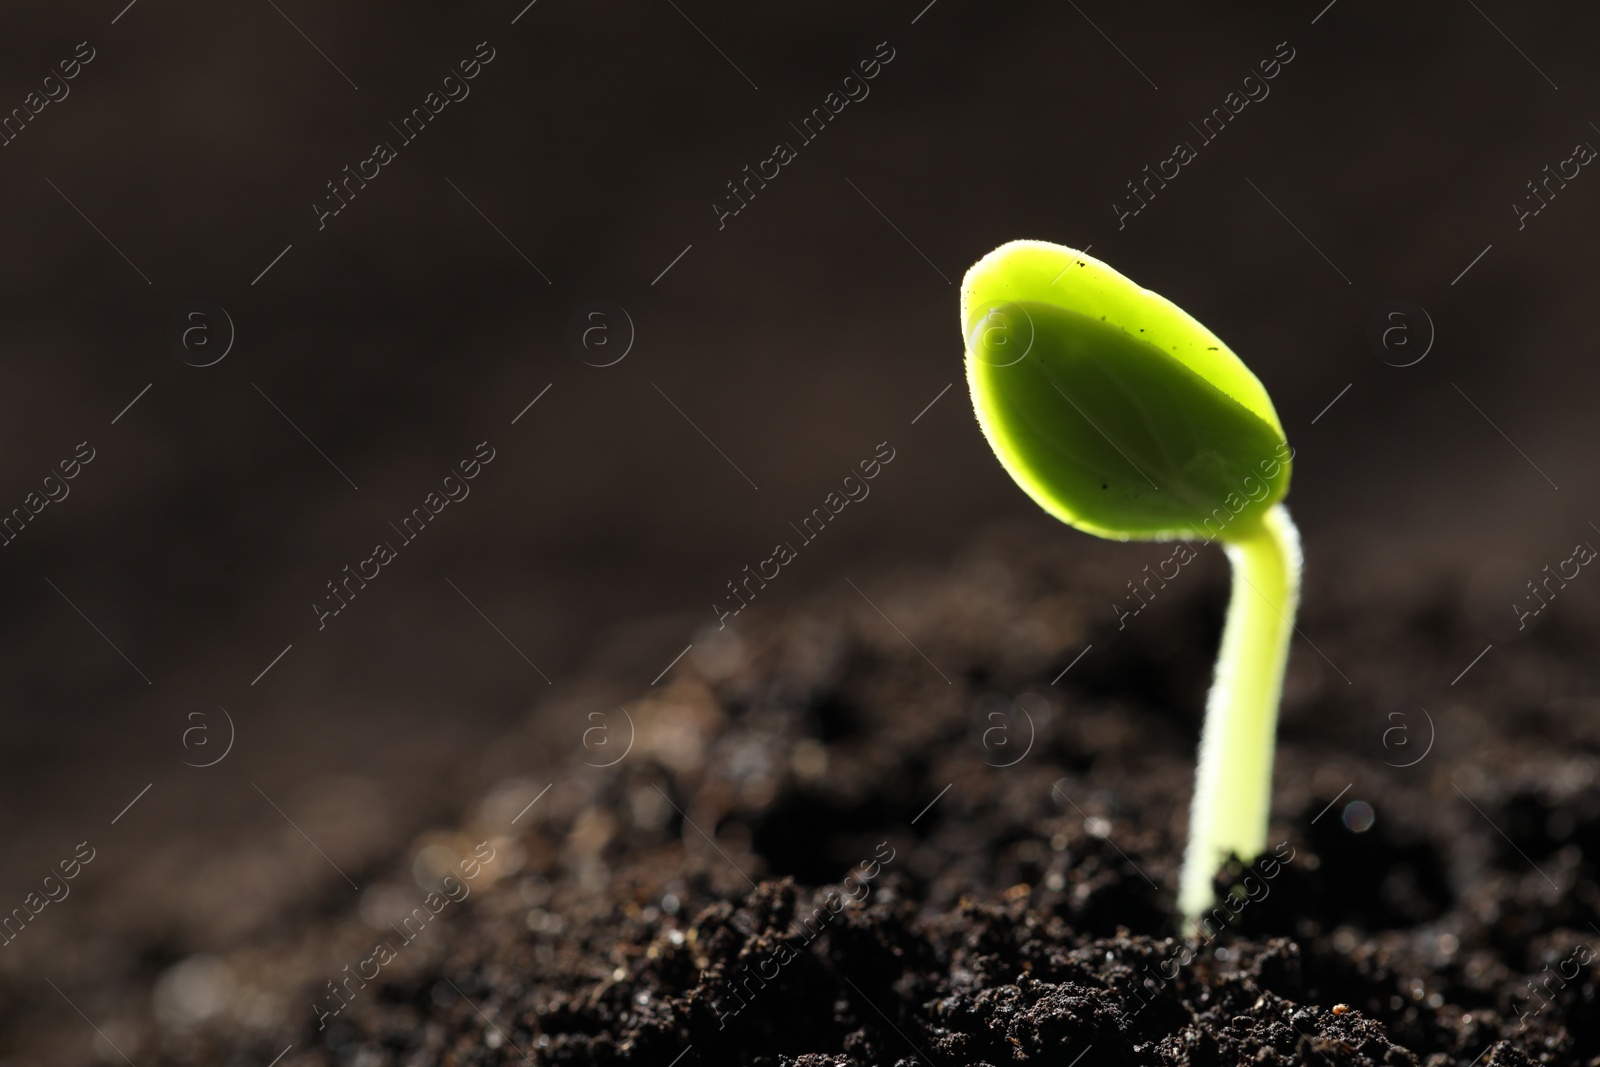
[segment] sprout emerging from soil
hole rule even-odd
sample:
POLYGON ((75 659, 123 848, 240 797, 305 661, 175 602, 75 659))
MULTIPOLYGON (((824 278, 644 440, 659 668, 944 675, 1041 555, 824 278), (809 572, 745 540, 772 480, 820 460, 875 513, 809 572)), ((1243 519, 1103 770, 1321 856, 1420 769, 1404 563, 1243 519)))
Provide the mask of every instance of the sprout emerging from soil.
POLYGON ((1096 536, 1121 540, 1221 540, 1231 563, 1234 584, 1204 723, 1178 905, 1191 922, 1213 903, 1212 876, 1231 853, 1250 863, 1266 846, 1277 713, 1299 588, 1301 557, 1298 533, 1283 505, 1293 455, 1269 396, 1258 379, 1218 337, 1180 308, 1084 253, 1044 242, 1015 240, 984 257, 966 273, 960 298, 968 380, 979 424, 1003 466, 1036 503, 1064 522, 1096 536))

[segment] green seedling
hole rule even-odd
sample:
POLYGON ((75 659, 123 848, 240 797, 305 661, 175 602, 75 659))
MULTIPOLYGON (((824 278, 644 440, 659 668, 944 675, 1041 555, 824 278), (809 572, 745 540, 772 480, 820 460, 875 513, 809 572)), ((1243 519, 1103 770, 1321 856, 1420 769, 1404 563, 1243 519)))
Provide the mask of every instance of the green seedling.
POLYGON ((1114 540, 1220 540, 1232 565, 1233 587, 1203 728, 1178 905, 1191 923, 1213 903, 1212 876, 1231 853, 1250 863, 1266 846, 1277 713, 1299 588, 1301 556, 1298 533, 1281 501, 1288 490, 1292 452, 1268 394, 1258 379, 1218 337, 1180 308, 1084 253, 1044 242, 1016 240, 983 257, 965 276, 961 297, 967 376, 979 424, 1003 466, 1033 500, 1055 517, 1086 532, 1114 540))

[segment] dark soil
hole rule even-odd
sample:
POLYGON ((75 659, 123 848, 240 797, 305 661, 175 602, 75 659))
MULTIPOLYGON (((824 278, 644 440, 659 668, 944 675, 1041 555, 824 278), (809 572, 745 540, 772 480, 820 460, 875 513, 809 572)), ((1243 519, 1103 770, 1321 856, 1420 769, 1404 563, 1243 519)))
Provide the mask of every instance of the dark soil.
POLYGON ((1336 560, 1314 558, 1287 686, 1276 779, 1275 863, 1221 876, 1238 887, 1205 935, 1184 939, 1172 911, 1198 724, 1227 590, 1223 560, 1207 550, 1120 631, 1109 603, 1167 553, 1158 546, 1103 545, 1061 529, 1046 537, 1000 535, 934 576, 855 578, 872 605, 847 585, 776 616, 752 608, 719 634, 712 625, 662 683, 622 699, 636 736, 625 751, 628 724, 598 687, 540 708, 488 763, 520 766, 450 831, 431 835, 364 872, 359 910, 327 890, 285 910, 270 932, 222 956, 173 964, 154 947, 141 983, 161 975, 153 1005, 134 996, 117 1025, 135 1063, 266 1064, 291 1044, 282 1064, 866 1065, 1093 1064, 1600 1064, 1597 992, 1600 719, 1589 664, 1600 623, 1574 599, 1528 634, 1499 631, 1499 590, 1466 564, 1364 561, 1358 586, 1336 560), (412 944, 390 925, 482 840, 495 855, 412 944), (376 978, 330 992, 383 942, 395 953, 376 978), (1489 641, 1494 649, 1451 684, 1489 641))

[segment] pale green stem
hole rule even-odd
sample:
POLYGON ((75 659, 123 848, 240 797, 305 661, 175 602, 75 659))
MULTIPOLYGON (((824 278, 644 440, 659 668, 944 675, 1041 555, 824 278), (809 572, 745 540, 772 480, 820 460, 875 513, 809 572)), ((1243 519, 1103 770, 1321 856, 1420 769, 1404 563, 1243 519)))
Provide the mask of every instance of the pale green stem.
POLYGON ((1212 877, 1231 852, 1248 864, 1264 851, 1268 833, 1277 714, 1299 591, 1302 557, 1298 532, 1282 504, 1276 504, 1252 528, 1229 534, 1224 544, 1233 570, 1233 585, 1213 684, 1208 699, 1201 739, 1186 854, 1180 880, 1178 907, 1192 928, 1213 902, 1212 877))

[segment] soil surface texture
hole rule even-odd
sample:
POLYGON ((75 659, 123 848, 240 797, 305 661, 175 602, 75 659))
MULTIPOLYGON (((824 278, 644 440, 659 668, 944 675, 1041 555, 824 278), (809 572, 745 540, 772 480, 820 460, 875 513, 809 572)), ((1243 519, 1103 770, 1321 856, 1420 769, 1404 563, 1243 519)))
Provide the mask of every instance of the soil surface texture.
MULTIPOLYGON (((278 893, 269 918, 204 951, 135 919, 138 898, 83 915, 125 959, 81 1007, 134 1064, 333 1065, 511 1064, 823 1067, 987 1065, 1439 1065, 1600 1064, 1599 705, 1590 667, 1600 620, 1574 599, 1520 633, 1503 624, 1514 582, 1453 559, 1360 560, 1360 583, 1343 560, 1313 556, 1285 689, 1269 854, 1218 876, 1224 904, 1189 937, 1173 912, 1199 723, 1227 597, 1227 564, 1214 547, 1179 566, 1169 545, 1106 545, 1067 531, 1001 530, 936 572, 870 574, 779 611, 757 603, 736 618, 679 634, 694 647, 655 684, 626 691, 604 682, 566 687, 487 753, 474 800, 346 871, 359 894, 324 869, 278 893)), ((29 991, 8 1024, 11 1062, 89 1062, 92 1034, 56 1013, 49 1028, 25 1021, 29 991)), ((194 908, 246 907, 250 890, 194 908)), ((290 876, 258 868, 262 887, 290 876)))

